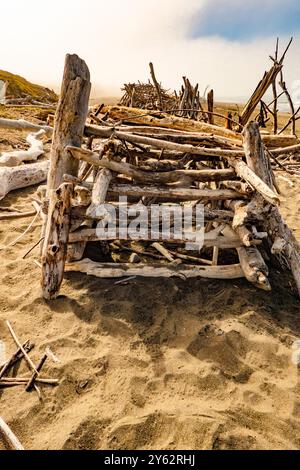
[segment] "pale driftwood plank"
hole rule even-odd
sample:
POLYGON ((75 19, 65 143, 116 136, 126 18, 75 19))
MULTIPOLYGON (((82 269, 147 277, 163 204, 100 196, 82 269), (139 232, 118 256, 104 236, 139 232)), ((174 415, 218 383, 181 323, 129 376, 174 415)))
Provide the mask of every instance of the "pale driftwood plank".
POLYGON ((87 259, 80 261, 81 262, 66 264, 66 271, 73 272, 80 272, 102 278, 116 278, 133 276, 152 277, 172 277, 176 276, 186 278, 198 277, 214 279, 234 279, 243 278, 244 276, 243 272, 239 264, 227 266, 199 266, 186 265, 172 266, 168 265, 164 266, 146 265, 141 264, 132 266, 131 264, 103 263, 97 263, 87 259))

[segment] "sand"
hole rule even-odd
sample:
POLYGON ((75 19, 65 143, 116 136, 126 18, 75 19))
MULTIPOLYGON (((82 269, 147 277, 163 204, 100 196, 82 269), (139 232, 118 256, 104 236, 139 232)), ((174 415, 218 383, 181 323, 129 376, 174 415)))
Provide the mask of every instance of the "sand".
MULTIPOLYGON (((0 339, 4 342, 8 357, 15 349, 4 320, 10 320, 22 341, 29 339, 37 345, 30 356, 37 362, 48 345, 61 362, 55 363, 49 359, 44 368, 44 375, 61 380, 57 388, 42 387, 44 402, 40 404, 35 392, 27 393, 21 388, 0 390, 0 414, 10 425, 26 449, 294 449, 300 449, 300 391, 299 370, 292 360, 292 344, 300 335, 300 304, 287 288, 286 279, 280 273, 274 272, 271 279, 273 290, 272 294, 257 290, 244 280, 235 281, 136 279, 125 285, 115 285, 113 280, 103 280, 78 274, 67 274, 59 298, 51 304, 41 300, 39 288, 39 268, 33 263, 37 250, 22 261, 23 254, 40 238, 40 223, 14 247, 0 251, 0 339)), ((282 210, 300 240, 300 179, 292 178, 296 186, 292 188, 284 181, 278 180, 283 192, 282 210)), ((26 228, 30 219, 0 222, 0 249, 10 243, 26 228)), ((35 193, 35 187, 11 193, 0 205, 11 205, 25 210, 30 208, 30 197, 35 193)), ((27 367, 23 364, 17 372, 18 376, 26 375, 27 367)), ((0 449, 5 445, 0 439, 0 449)))

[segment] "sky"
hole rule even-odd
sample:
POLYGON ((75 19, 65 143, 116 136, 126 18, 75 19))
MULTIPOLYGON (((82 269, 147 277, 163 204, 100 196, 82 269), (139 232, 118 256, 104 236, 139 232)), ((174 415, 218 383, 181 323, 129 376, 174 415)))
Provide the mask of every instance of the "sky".
POLYGON ((208 85, 214 89, 217 98, 237 101, 248 97, 265 71, 272 65, 268 56, 274 52, 276 37, 280 36, 280 46, 283 50, 290 37, 295 38, 286 60, 286 81, 291 87, 296 80, 300 80, 300 4, 299 0, 221 0, 53 0, 49 1, 31 0, 12 0, 2 3, 0 10, 1 41, 0 46, 0 69, 19 74, 34 82, 59 88, 63 71, 65 53, 76 53, 84 59, 89 66, 95 95, 111 95, 117 93, 124 82, 149 80, 149 61, 154 63, 157 77, 166 89, 179 89, 183 75, 188 76, 193 83, 199 83, 202 93, 208 85))

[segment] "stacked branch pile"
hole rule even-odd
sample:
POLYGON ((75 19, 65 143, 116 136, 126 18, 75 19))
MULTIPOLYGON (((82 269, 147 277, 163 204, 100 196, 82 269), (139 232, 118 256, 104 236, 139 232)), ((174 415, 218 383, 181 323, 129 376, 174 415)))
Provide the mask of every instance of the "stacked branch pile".
POLYGON ((162 113, 124 107, 105 107, 100 110, 106 118, 105 125, 95 126, 86 122, 90 84, 89 72, 85 63, 76 56, 67 56, 61 97, 56 117, 47 187, 39 189, 40 203, 44 224, 42 259, 42 285, 44 298, 54 299, 58 294, 65 270, 81 272, 101 277, 144 276, 178 276, 185 278, 198 276, 219 279, 245 278, 259 288, 270 290, 268 259, 272 259, 292 272, 297 289, 300 294, 300 266, 299 247, 291 232, 285 225, 278 208, 279 199, 270 159, 300 148, 299 140, 290 136, 261 136, 257 123, 249 122, 241 134, 210 124, 162 113), (162 241, 160 233, 153 233, 149 224, 149 232, 136 240, 123 239, 121 232, 111 238, 99 235, 98 224, 106 221, 105 203, 115 204, 117 215, 122 209, 118 202, 120 196, 127 196, 131 204, 141 203, 147 209, 151 203, 195 206, 196 202, 204 205, 205 223, 204 245, 201 251, 191 252, 185 250, 185 239, 177 239, 172 233, 162 241), (88 242, 96 242, 104 258, 99 263, 83 257, 88 242), (128 253, 128 262, 117 263, 113 255, 117 252, 128 253), (111 255, 111 262, 105 262, 111 255))
MULTIPOLYGON (((275 59, 273 69, 266 74, 245 107, 235 130, 228 119, 226 127, 214 126, 213 93, 208 94, 208 110, 202 109, 198 87, 192 87, 187 79, 180 95, 176 96, 172 113, 164 111, 164 92, 156 79, 152 65, 151 73, 154 84, 146 103, 153 102, 155 92, 155 108, 143 109, 126 106, 101 106, 95 114, 89 113, 90 77, 87 65, 75 55, 68 55, 54 127, 40 126, 23 121, 0 120, 1 127, 26 129, 36 133, 32 138, 30 151, 4 155, 4 161, 17 166, 0 168, 0 178, 6 182, 2 198, 9 190, 44 181, 48 168, 48 162, 18 166, 24 161, 37 157, 43 151, 38 138, 45 133, 53 135, 47 185, 39 189, 34 205, 43 222, 41 258, 43 296, 49 300, 58 295, 65 271, 77 271, 102 277, 143 276, 177 276, 185 278, 198 276, 219 279, 232 279, 244 277, 258 288, 270 291, 269 270, 273 262, 292 273, 296 288, 300 295, 300 261, 298 244, 280 215, 277 188, 272 165, 283 166, 282 160, 300 152, 300 144, 296 135, 260 135, 258 123, 249 120, 255 108, 282 68, 282 60, 275 59), (157 232, 153 231, 150 215, 148 231, 134 239, 128 239, 120 231, 110 236, 99 235, 97 228, 108 221, 105 203, 113 204, 120 222, 122 210, 119 200, 120 196, 126 196, 132 208, 139 204, 151 215, 150 205, 172 206, 174 210, 188 206, 193 212, 199 203, 204 206, 204 243, 201 250, 188 251, 184 248, 189 238, 179 237, 172 233, 162 233, 163 220, 160 218, 157 232), (95 242, 98 249, 97 262, 85 257, 89 242, 95 242)), ((173 228, 177 223, 175 214, 171 220, 173 228)))

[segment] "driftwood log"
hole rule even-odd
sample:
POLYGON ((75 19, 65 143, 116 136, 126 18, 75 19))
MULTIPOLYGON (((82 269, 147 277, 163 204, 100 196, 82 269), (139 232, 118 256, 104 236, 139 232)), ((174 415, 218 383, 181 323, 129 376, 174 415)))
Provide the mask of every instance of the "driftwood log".
POLYGON ((0 434, 2 434, 5 440, 9 446, 12 450, 22 451, 25 449, 24 448, 17 437, 15 435, 11 429, 1 417, 0 418, 0 434))
POLYGON ((15 120, 0 118, 0 128, 4 129, 13 130, 26 131, 33 132, 37 132, 41 130, 44 130, 49 137, 52 136, 53 130, 53 128, 49 126, 44 125, 40 125, 29 122, 25 120, 19 119, 21 120, 15 120))
MULTIPOLYGON (((255 202, 253 209, 265 214, 264 221, 264 228, 268 235, 269 244, 271 249, 271 255, 273 255, 282 267, 288 267, 292 273, 299 296, 300 294, 300 247, 293 234, 286 224, 277 207, 272 206, 268 208, 262 200, 258 197, 255 202)), ((257 123, 251 122, 246 128, 244 132, 244 144, 248 165, 251 165, 253 169, 270 188, 274 187, 274 177, 268 157, 265 151, 261 140, 257 123)))
POLYGON ((30 147, 28 150, 22 150, 7 152, 1 154, 0 159, 0 166, 17 166, 24 162, 31 161, 35 161, 44 154, 44 148, 43 143, 41 139, 44 136, 45 132, 43 129, 34 134, 32 133, 27 136, 26 140, 30 147))
POLYGON ((244 276, 243 272, 239 264, 227 266, 198 266, 186 265, 172 266, 168 265, 159 267, 156 265, 138 265, 110 263, 97 263, 87 259, 74 263, 66 264, 66 271, 74 272, 76 271, 102 278, 116 278, 132 276, 153 277, 180 277, 184 278, 201 277, 213 279, 234 279, 243 278, 244 276))
POLYGON ((50 168, 48 178, 47 191, 50 198, 49 212, 45 226, 45 234, 42 255, 42 287, 44 298, 51 299, 57 296, 63 278, 64 268, 67 252, 67 245, 70 227, 71 200, 73 185, 64 183, 60 187, 65 173, 77 176, 78 170, 78 161, 72 158, 66 148, 69 145, 81 147, 84 127, 88 110, 88 103, 91 86, 89 70, 84 61, 75 55, 67 55, 60 99, 56 115, 51 154, 50 168))
POLYGON ((0 200, 2 199, 11 191, 22 188, 35 185, 41 183, 47 179, 47 177, 49 166, 49 161, 44 161, 40 163, 29 164, 17 167, 9 168, 11 167, 4 167, 0 168, 0 200))

